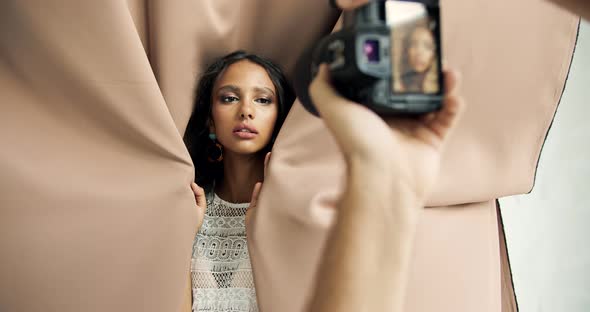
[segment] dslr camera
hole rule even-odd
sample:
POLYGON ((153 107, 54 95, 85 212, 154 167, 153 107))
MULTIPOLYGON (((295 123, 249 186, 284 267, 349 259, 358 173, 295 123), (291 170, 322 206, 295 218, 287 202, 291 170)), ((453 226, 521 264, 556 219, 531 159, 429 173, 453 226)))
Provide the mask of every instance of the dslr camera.
POLYGON ((366 106, 381 115, 417 115, 439 110, 442 104, 444 83, 441 66, 440 13, 439 0, 373 0, 367 4, 350 12, 344 12, 342 29, 323 38, 320 42, 303 54, 297 65, 295 88, 302 103, 307 110, 318 117, 318 113, 308 94, 308 88, 321 63, 327 63, 331 73, 332 84, 342 96, 366 106))

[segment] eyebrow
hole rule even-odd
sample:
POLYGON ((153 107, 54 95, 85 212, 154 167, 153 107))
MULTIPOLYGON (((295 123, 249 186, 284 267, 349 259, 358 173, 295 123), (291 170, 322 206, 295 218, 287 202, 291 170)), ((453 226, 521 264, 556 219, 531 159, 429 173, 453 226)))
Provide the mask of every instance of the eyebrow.
POLYGON ((234 85, 226 85, 224 86, 219 88, 218 91, 218 92, 225 91, 230 91, 238 93, 240 92, 240 88, 234 85))
MULTIPOLYGON (((226 91, 237 92, 235 93, 240 93, 241 89, 237 86, 233 85, 226 85, 219 88, 218 92, 226 91)), ((275 92, 271 89, 267 87, 253 87, 254 91, 259 92, 269 92, 274 96, 275 96, 275 92)))
POLYGON ((253 89, 258 92, 270 92, 274 97, 275 93, 275 92, 269 88, 265 87, 254 87, 253 89))

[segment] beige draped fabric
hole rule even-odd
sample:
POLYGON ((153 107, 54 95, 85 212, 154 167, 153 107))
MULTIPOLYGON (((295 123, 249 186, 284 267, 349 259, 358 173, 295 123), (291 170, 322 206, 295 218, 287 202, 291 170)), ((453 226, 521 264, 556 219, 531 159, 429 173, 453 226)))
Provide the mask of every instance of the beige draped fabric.
MULTIPOLYGON (((454 135, 444 156, 441 175, 436 190, 423 214, 417 233, 404 311, 419 312, 442 311, 510 311, 514 306, 507 262, 501 260, 504 244, 500 244, 495 198, 529 191, 533 185, 537 160, 562 92, 569 68, 576 39, 579 19, 549 4, 533 0, 519 1, 482 1, 442 1, 444 53, 447 63, 463 72, 463 92, 468 106, 463 120, 454 135)), ((296 103, 275 145, 269 171, 250 233, 250 246, 260 304, 265 311, 300 311, 309 298, 323 245, 334 218, 334 202, 343 185, 344 165, 335 143, 320 120, 307 113, 300 104, 296 103)))
POLYGON ((192 94, 197 76, 207 62, 232 50, 243 48, 275 58, 288 68, 292 66, 303 47, 331 29, 335 15, 326 3, 314 0, 285 2, 252 0, 146 1, 9 0, 0 2, 0 166, 0 311, 177 311, 182 301, 195 229, 194 199, 189 184, 193 177, 192 163, 182 141, 182 135, 192 109, 192 94))
MULTIPOLYGON (((332 29, 337 14, 323 1, 312 0, 88 1, 62 0, 9 0, 0 2, 0 212, 0 311, 176 311, 181 305, 195 229, 194 200, 188 184, 193 178, 192 164, 181 138, 192 109, 191 100, 196 78, 207 62, 238 47, 273 58, 290 71, 302 49, 332 29)), ((446 156, 440 186, 430 205, 453 205, 425 210, 415 249, 407 311, 429 311, 432 306, 451 311, 498 311, 500 270, 494 197, 525 192, 531 188, 537 157, 566 78, 575 39, 577 18, 534 0, 513 1, 443 0, 445 53, 449 63, 465 72, 464 92, 470 106, 446 156)), ((277 143, 252 235, 254 272, 262 311, 300 311, 308 295, 322 244, 334 212, 321 207, 330 205, 342 182, 342 165, 335 147, 321 122, 308 114, 296 103, 277 143)))

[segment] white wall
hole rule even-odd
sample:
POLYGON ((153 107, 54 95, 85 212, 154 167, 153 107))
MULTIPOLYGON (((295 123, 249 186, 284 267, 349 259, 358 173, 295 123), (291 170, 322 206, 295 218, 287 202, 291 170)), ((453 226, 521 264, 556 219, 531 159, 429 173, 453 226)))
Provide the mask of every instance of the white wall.
POLYGON ((535 186, 531 194, 504 198, 500 200, 504 218, 509 254, 512 266, 515 289, 521 312, 590 312, 590 22, 582 22, 580 32, 571 70, 564 94, 542 152, 538 169, 535 186))

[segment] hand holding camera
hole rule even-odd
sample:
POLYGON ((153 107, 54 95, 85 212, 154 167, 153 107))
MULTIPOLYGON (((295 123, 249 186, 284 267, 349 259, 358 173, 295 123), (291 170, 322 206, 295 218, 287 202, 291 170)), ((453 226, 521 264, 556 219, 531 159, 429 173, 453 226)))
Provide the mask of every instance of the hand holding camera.
POLYGON ((384 183, 401 181, 405 184, 404 189, 411 192, 419 202, 423 202, 430 191, 438 174, 442 149, 457 121, 464 105, 459 92, 459 75, 452 71, 445 71, 445 91, 441 110, 423 115, 418 118, 410 118, 402 116, 383 118, 367 107, 343 97, 333 88, 327 64, 322 64, 316 77, 310 86, 310 94, 328 128, 336 140, 344 155, 348 165, 362 167, 368 175, 378 171, 376 178, 384 183), (388 176, 397 181, 387 181, 388 176))
MULTIPOLYGON (((381 172, 376 176, 384 183, 402 181, 419 202, 423 202, 430 191, 438 174, 442 148, 462 111, 463 101, 458 93, 458 74, 448 70, 442 76, 440 54, 439 16, 438 1, 354 0, 344 8, 355 9, 353 21, 357 24, 345 25, 343 31, 328 36, 315 49, 315 60, 326 61, 318 69, 315 78, 309 87, 308 110, 321 116, 340 146, 349 166, 362 166, 368 171, 381 172), (410 85, 399 72, 405 68, 414 73, 436 69, 436 80, 431 93, 423 79, 418 87, 410 85), (317 57, 321 54, 328 54, 326 48, 338 41, 345 36, 350 44, 344 44, 343 60, 338 61, 338 57, 317 57), (359 82, 368 77, 362 66, 368 66, 372 63, 385 74, 364 84, 359 82), (386 90, 389 100, 380 104, 375 102, 375 98, 367 95, 386 90), (396 58, 393 52, 389 54, 385 51, 404 51, 404 42, 410 44, 406 50, 410 51, 405 59, 403 53, 396 58), (381 49, 377 52, 365 47, 374 43, 381 47, 387 46, 386 50, 381 49), (409 40, 396 39, 396 32, 401 32, 409 40), (340 69, 346 67, 346 74, 353 75, 345 79, 340 69), (409 63, 403 66, 391 66, 403 60, 409 63), (385 177, 393 177, 397 181, 385 181, 385 177), (403 46, 391 47, 396 41, 403 46), (425 102, 416 101, 419 95, 425 102), (396 27, 384 26, 387 22, 396 27), (334 61, 346 64, 334 65, 334 61), (427 29, 435 31, 428 34, 427 29)), ((312 74, 316 65, 312 62, 312 74)))
POLYGON ((312 114, 317 115, 317 111, 307 92, 308 83, 316 74, 320 63, 328 64, 332 79, 332 85, 342 96, 359 103, 382 115, 420 115, 440 109, 443 97, 444 78, 442 71, 440 29, 440 13, 438 0, 356 0, 346 4, 345 8, 354 9, 343 13, 344 20, 343 29, 325 37, 316 45, 308 49, 300 59, 297 68, 298 83, 295 87, 303 105, 312 114))
MULTIPOLYGON (((403 311, 403 290, 407 282, 410 258, 415 230, 421 210, 438 176, 442 149, 457 121, 464 103, 458 94, 458 75, 452 71, 445 72, 445 87, 441 89, 439 108, 423 110, 419 116, 407 117, 408 111, 401 111, 393 106, 386 108, 386 114, 369 98, 363 98, 364 102, 355 101, 355 93, 346 93, 334 75, 335 71, 329 60, 318 66, 315 78, 309 87, 308 98, 302 98, 300 89, 299 96, 308 110, 321 116, 343 153, 347 167, 347 182, 343 193, 336 206, 338 210, 337 219, 326 245, 319 270, 316 288, 309 311, 369 310, 374 311, 403 311)), ((366 84, 360 89, 375 90, 386 80, 389 89, 393 89, 392 78, 387 78, 372 84, 366 84)), ((354 87, 356 80, 349 80, 350 90, 361 90, 354 87)), ((352 0, 351 6, 362 4, 352 0)), ((417 103, 406 102, 406 106, 417 103)))

